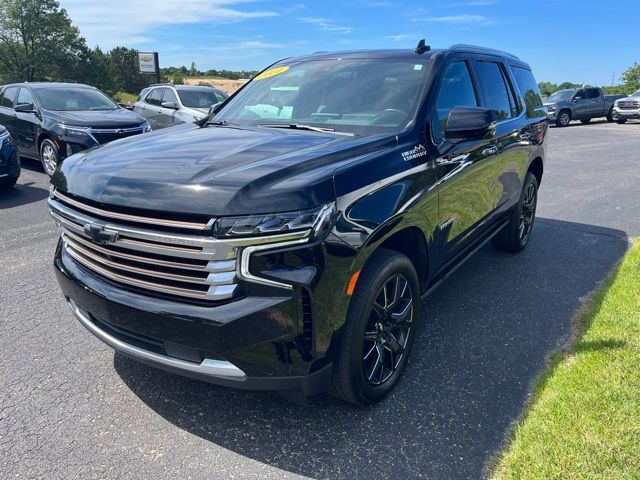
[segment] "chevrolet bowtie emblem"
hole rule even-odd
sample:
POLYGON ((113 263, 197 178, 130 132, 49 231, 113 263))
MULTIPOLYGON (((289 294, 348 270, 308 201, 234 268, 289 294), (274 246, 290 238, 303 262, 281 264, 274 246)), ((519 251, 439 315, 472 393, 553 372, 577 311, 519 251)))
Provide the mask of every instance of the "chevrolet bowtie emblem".
POLYGON ((95 242, 99 244, 107 244, 115 242, 118 238, 118 232, 105 229, 105 225, 94 223, 89 223, 84 225, 84 233, 95 242))

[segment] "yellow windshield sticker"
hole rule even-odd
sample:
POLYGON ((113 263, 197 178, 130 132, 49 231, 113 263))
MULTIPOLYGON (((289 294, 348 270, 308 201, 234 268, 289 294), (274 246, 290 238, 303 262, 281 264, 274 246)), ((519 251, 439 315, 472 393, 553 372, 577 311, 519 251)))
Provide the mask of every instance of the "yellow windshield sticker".
POLYGON ((268 78, 277 75, 281 74, 287 71, 290 68, 287 66, 283 66, 281 67, 275 68, 264 72, 258 75, 253 79, 256 80, 260 80, 268 78))

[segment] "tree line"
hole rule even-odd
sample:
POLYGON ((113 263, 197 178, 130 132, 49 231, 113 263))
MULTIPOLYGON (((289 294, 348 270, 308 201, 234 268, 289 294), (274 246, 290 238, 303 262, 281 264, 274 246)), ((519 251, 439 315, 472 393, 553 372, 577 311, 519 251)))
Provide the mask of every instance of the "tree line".
MULTIPOLYGON (((640 63, 636 63, 623 72, 620 78, 622 83, 618 85, 604 86, 602 88, 605 94, 615 95, 616 94, 623 94, 627 95, 636 91, 640 90, 640 63)), ((576 89, 581 88, 582 84, 570 82, 564 82, 560 84, 556 84, 551 82, 539 82, 538 86, 542 95, 546 97, 559 90, 568 89, 576 89)))
MULTIPOLYGON (((155 76, 138 72, 138 50, 120 46, 104 52, 100 47, 89 48, 84 38, 73 24, 66 10, 55 0, 0 0, 0 84, 29 81, 64 81, 90 84, 111 95, 121 92, 136 93, 155 81, 155 76)), ((181 83, 184 76, 213 76, 235 79, 251 77, 256 72, 219 70, 199 71, 193 63, 190 70, 185 67, 172 67, 160 69, 162 80, 181 83)))

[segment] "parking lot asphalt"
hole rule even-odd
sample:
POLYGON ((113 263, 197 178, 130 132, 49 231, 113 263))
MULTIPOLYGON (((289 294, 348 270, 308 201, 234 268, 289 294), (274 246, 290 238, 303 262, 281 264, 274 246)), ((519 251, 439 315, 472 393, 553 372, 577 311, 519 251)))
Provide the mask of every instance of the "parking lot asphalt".
POLYGON ((502 254, 488 244, 424 301, 423 326, 405 376, 388 399, 374 407, 356 408, 324 395, 313 398, 304 406, 288 403, 270 392, 239 392, 164 373, 116 354, 82 328, 68 310, 55 282, 51 262, 57 234, 46 212, 47 179, 37 163, 28 161, 14 191, 0 193, 0 474, 0 478, 178 478, 182 479, 253 478, 394 478, 481 479, 488 459, 500 448, 509 425, 522 412, 531 383, 544 367, 546 357, 570 338, 571 318, 584 300, 624 254, 630 237, 640 236, 640 123, 618 124, 595 123, 550 130, 549 151, 540 193, 537 223, 528 249, 517 255, 502 254))

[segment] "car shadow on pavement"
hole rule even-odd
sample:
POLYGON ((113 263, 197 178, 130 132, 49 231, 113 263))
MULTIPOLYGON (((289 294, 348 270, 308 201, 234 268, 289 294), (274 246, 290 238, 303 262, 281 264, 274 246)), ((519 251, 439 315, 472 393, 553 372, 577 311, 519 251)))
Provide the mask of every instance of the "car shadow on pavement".
POLYGON ((594 290, 628 249, 627 235, 621 231, 589 225, 539 218, 528 249, 517 255, 501 253, 487 244, 424 302, 423 324, 405 375, 389 398, 374 407, 360 408, 340 402, 327 395, 316 396, 303 406, 289 403, 270 392, 239 392, 159 371, 116 354, 114 360, 115 369, 126 384, 149 407, 177 427, 241 455, 288 472, 318 478, 430 478, 447 479, 482 478, 487 461, 502 445, 506 431, 525 405, 531 384, 545 366, 545 358, 570 338, 572 317, 590 291, 594 290))
POLYGON ((36 182, 21 183, 21 179, 18 179, 18 183, 12 188, 6 189, 0 189, 0 210, 28 204, 38 202, 48 197, 49 193, 48 189, 32 186, 36 182))

